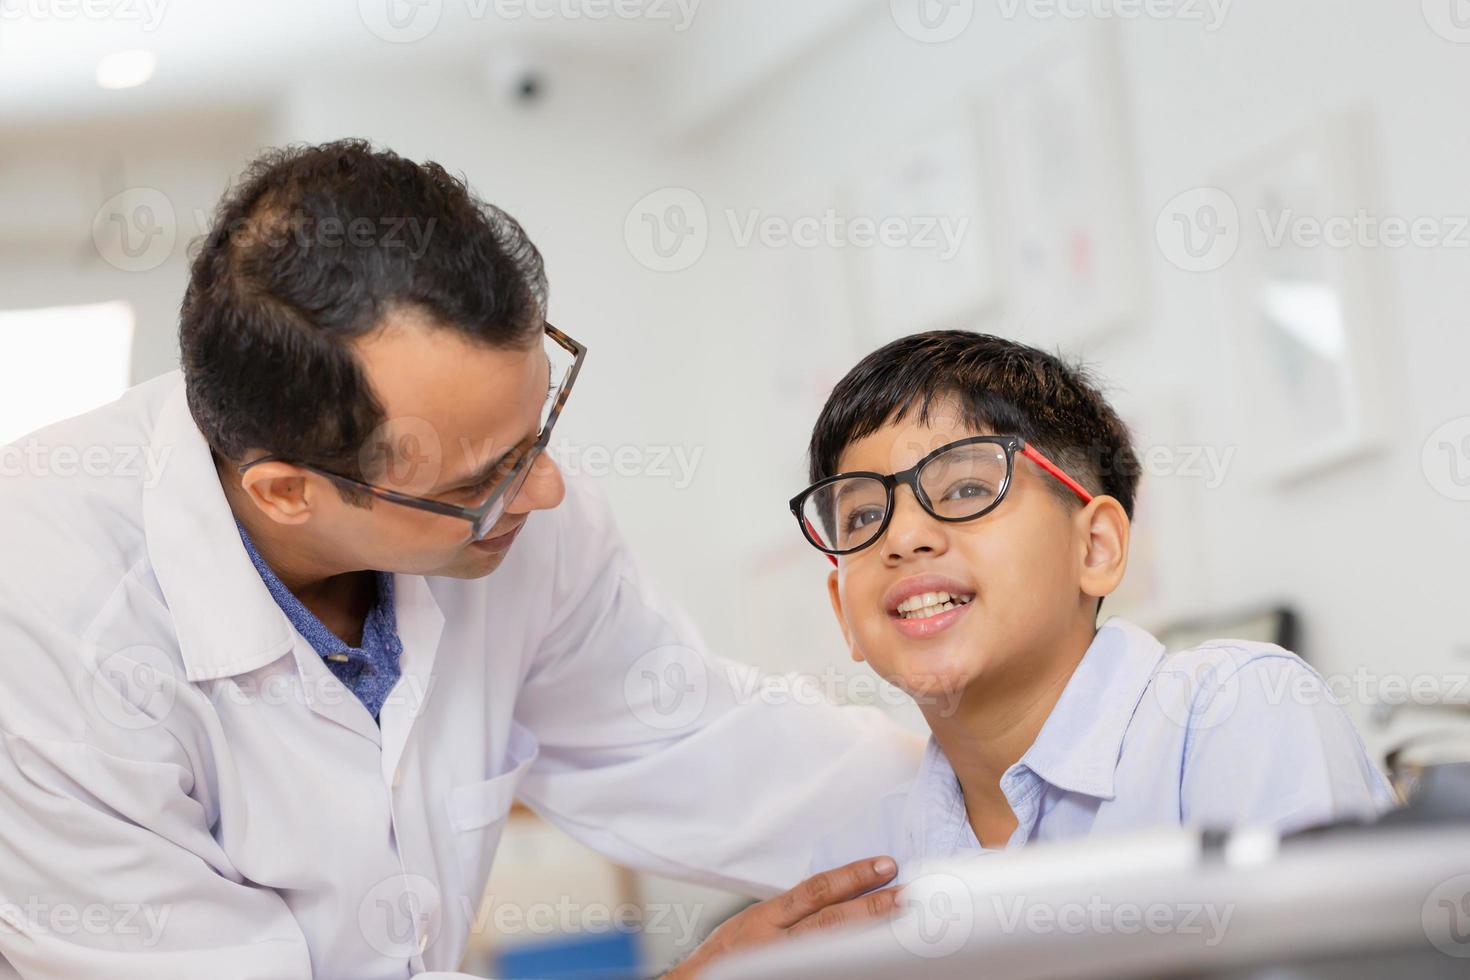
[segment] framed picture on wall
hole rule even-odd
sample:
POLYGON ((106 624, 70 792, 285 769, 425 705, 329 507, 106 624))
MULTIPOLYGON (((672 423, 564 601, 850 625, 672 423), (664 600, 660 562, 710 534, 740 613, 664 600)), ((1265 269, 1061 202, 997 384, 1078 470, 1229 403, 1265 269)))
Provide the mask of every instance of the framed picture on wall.
POLYGON ((1380 447, 1383 435, 1381 358, 1374 339, 1385 332, 1385 299, 1376 249, 1352 217, 1379 213, 1370 199, 1372 182, 1366 170, 1373 151, 1371 123, 1366 114, 1349 112, 1304 129, 1222 183, 1239 211, 1240 245, 1224 276, 1233 325, 1232 333, 1247 420, 1264 475, 1278 483, 1295 482, 1380 447))
POLYGON ((915 331, 970 325, 998 300, 998 284, 991 241, 992 227, 983 192, 980 135, 968 114, 960 113, 935 131, 899 148, 868 175, 852 182, 848 216, 855 260, 851 267, 864 333, 860 345, 866 350, 915 331), (876 232, 876 241, 856 248, 857 222, 864 222, 876 232))
POLYGON ((998 195, 997 233, 1006 318, 1020 338, 1032 344, 1077 348, 1132 321, 1138 313, 1141 291, 1140 235, 1135 225, 1133 154, 1115 38, 1109 24, 1083 24, 1005 78, 982 102, 980 113, 986 133, 985 156, 1004 193, 998 195))

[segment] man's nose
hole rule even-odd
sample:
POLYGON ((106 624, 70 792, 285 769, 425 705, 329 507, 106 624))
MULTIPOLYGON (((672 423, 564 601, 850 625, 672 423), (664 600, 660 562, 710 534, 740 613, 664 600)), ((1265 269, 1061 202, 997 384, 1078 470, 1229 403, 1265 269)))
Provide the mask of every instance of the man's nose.
POLYGON ((535 460, 521 487, 512 500, 507 503, 506 510, 511 513, 526 513, 537 510, 552 509, 558 506, 565 498, 565 484, 560 468, 544 451, 535 460))

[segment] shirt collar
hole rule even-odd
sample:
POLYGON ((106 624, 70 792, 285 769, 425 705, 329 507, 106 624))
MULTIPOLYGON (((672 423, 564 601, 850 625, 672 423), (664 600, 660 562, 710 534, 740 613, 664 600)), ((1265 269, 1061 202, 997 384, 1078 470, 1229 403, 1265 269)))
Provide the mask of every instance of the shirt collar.
MULTIPOLYGON (((395 612, 393 575, 380 571, 375 573, 377 598, 364 623, 361 646, 356 649, 334 633, 291 592, 259 553, 245 528, 236 520, 237 531, 248 556, 277 605, 296 629, 308 642, 318 655, 323 657, 367 650, 377 644, 387 646, 395 644, 397 629, 395 612)), ((396 655, 396 649, 388 652, 396 655)))
POLYGON ((1165 652, 1162 644, 1147 631, 1116 616, 1099 629, 1034 742, 1018 763, 1053 786, 1110 801, 1115 796, 1114 777, 1126 730, 1165 652))
POLYGON ((189 412, 181 375, 178 384, 161 404, 152 435, 152 450, 168 460, 156 483, 143 489, 143 518, 149 558, 175 627, 187 678, 193 683, 243 673, 264 666, 289 652, 294 642, 291 626, 272 598, 243 548, 208 445, 189 412))

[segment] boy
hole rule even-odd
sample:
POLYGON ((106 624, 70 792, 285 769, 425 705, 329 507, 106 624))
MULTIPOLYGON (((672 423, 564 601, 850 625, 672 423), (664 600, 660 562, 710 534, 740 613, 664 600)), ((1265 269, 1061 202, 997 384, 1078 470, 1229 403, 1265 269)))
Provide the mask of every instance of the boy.
POLYGON ((835 387, 816 425, 809 449, 812 486, 790 502, 807 539, 834 561, 828 582, 831 603, 852 655, 916 699, 933 734, 915 782, 827 838, 814 855, 814 870, 873 853, 891 853, 908 872, 926 861, 1088 834, 1187 824, 1215 828, 1265 824, 1284 832, 1338 818, 1371 818, 1396 805, 1394 795, 1318 674, 1293 654, 1271 645, 1221 640, 1172 655, 1144 630, 1116 617, 1096 627, 1099 604, 1123 579, 1139 468, 1126 427, 1085 374, 1036 349, 995 337, 959 331, 937 331, 903 338, 867 356, 835 387))

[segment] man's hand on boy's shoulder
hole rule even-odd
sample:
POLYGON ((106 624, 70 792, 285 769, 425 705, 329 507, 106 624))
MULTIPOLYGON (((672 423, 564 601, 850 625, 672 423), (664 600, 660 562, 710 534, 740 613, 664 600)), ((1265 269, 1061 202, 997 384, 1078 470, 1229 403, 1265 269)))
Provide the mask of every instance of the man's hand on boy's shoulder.
POLYGON ((664 980, 693 980, 717 960, 729 954, 785 938, 886 919, 895 909, 898 887, 878 888, 893 879, 897 868, 892 858, 880 857, 861 860, 812 876, 784 893, 748 907, 721 924, 691 956, 665 975, 664 980))

